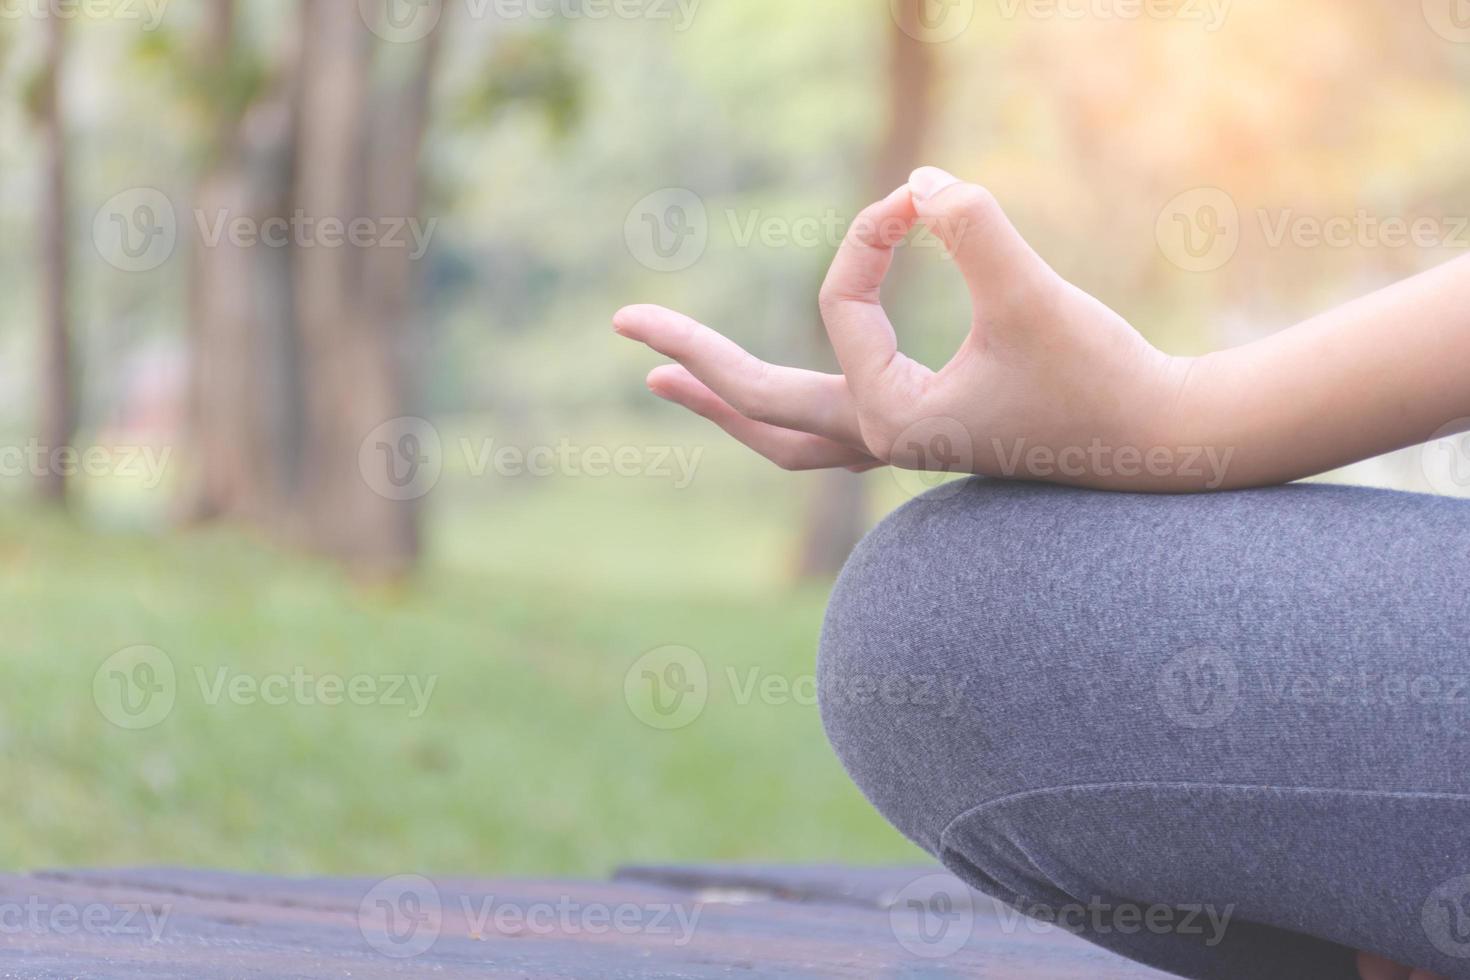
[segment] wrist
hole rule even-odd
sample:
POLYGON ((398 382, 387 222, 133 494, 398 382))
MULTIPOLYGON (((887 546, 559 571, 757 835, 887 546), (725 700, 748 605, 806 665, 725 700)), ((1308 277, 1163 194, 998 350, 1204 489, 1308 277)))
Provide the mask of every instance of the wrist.
POLYGON ((1113 482, 1121 489, 1163 493, 1195 493, 1229 488, 1235 476, 1236 447, 1230 446, 1214 395, 1220 363, 1216 355, 1178 356, 1151 349, 1154 356, 1150 369, 1151 382, 1142 386, 1146 394, 1140 411, 1142 419, 1131 428, 1135 435, 1128 448, 1119 450, 1118 473, 1113 482))
POLYGON ((1248 448, 1242 444, 1243 420, 1250 410, 1244 401, 1242 387, 1229 380, 1234 363, 1242 355, 1243 347, 1197 356, 1172 358, 1168 371, 1169 398, 1161 420, 1165 444, 1173 446, 1181 462, 1179 471, 1174 476, 1178 492, 1219 491, 1251 485, 1252 479, 1245 471, 1248 461, 1242 454, 1248 448))

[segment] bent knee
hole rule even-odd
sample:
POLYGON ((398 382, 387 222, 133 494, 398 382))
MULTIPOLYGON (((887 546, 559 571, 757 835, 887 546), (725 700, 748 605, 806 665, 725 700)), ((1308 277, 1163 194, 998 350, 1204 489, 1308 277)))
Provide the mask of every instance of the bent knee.
POLYGON ((1128 566, 1109 539, 1121 523, 1147 527, 1157 498, 1133 498, 1042 485, 975 479, 942 487, 909 503, 881 523, 857 548, 836 584, 824 624, 818 670, 824 728, 841 761, 864 794, 903 834, 935 853, 944 827, 967 810, 1006 795, 1075 782, 1120 777, 1141 714, 1148 712, 1156 654, 1139 650, 1139 631, 1119 617, 1132 600, 1098 574, 1099 557, 1128 566))
MULTIPOLYGON (((1004 525, 995 522, 989 483, 979 480, 947 485, 903 507, 883 521, 855 550, 834 588, 825 619, 818 660, 819 694, 824 727, 832 746, 855 783, 889 821, 926 850, 936 853, 941 831, 955 817, 978 802, 975 776, 993 772, 1004 731, 989 724, 987 703, 997 692, 1008 646, 1003 636, 1003 607, 1013 598, 1004 586, 977 589, 976 573, 983 570, 984 554, 1007 550, 1004 525)), ((1030 492, 1046 494, 1046 488, 1030 487, 1030 492)))
MULTIPOLYGON (((1210 779, 1224 772, 1243 780, 1271 779, 1281 723, 1272 699, 1249 697, 1219 679, 1251 680, 1251 670, 1341 631, 1343 617, 1375 625, 1335 655, 1347 666, 1382 656, 1371 640, 1391 625, 1406 654, 1455 648, 1434 579, 1445 571, 1402 568, 1400 539, 1464 532, 1462 504, 1421 497, 1317 485, 1181 498, 1115 494, 976 478, 945 486, 910 503, 881 523, 855 551, 836 586, 826 619, 818 662, 823 721, 832 744, 857 785, 902 832, 933 852, 946 825, 968 810, 1017 793, 1098 783, 1210 779), (1381 585, 1396 575, 1415 580, 1402 595, 1384 596, 1381 585), (1343 545, 1343 527, 1360 527, 1359 540, 1343 545)), ((1351 718, 1334 719, 1350 737, 1351 718)))

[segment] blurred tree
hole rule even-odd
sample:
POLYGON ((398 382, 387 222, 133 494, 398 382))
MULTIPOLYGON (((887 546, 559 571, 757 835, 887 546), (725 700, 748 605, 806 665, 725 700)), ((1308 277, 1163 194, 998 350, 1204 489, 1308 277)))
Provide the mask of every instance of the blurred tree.
MULTIPOLYGON (((65 20, 55 11, 42 14, 43 61, 33 94, 32 111, 41 133, 44 172, 40 204, 41 300, 42 320, 41 361, 38 379, 39 387, 38 434, 41 446, 54 456, 57 450, 71 445, 76 425, 76 415, 69 314, 70 264, 68 237, 68 159, 62 98, 63 73, 67 43, 65 20)), ((39 491, 45 499, 64 505, 67 491, 67 477, 60 467, 49 465, 39 475, 39 491)))
MULTIPOLYGON (((291 257, 280 249, 245 246, 227 235, 212 235, 213 240, 196 239, 189 268, 190 338, 189 434, 193 469, 181 502, 182 517, 191 521, 221 518, 244 519, 272 526, 288 515, 297 466, 300 405, 295 383, 295 332, 291 318, 291 257)), ((252 45, 238 36, 235 0, 211 0, 203 10, 197 38, 175 43, 169 55, 194 102, 204 141, 194 195, 195 212, 206 227, 220 228, 225 220, 249 219, 257 226, 287 216, 295 132, 294 104, 297 40, 289 27, 283 31, 270 67, 252 45)))
MULTIPOLYGON (((191 470, 178 506, 185 521, 236 520, 251 522, 341 560, 367 577, 392 577, 410 568, 419 551, 418 504, 378 494, 359 467, 359 451, 369 433, 409 411, 414 361, 424 344, 415 297, 420 256, 401 246, 403 224, 420 221, 423 155, 445 24, 415 42, 386 43, 356 6, 296 0, 298 18, 256 31, 237 0, 209 0, 190 35, 157 32, 140 45, 144 59, 166 66, 192 119, 188 131, 198 135, 189 277, 190 373, 188 416, 191 470), (395 242, 327 244, 313 240, 327 218, 347 227, 364 221, 395 242), (284 247, 262 247, 263 234, 243 241, 227 232, 236 221, 258 230, 290 228, 284 247)), ((507 35, 471 81, 457 125, 482 124, 512 103, 534 102, 560 134, 579 116, 580 84, 562 30, 507 35)))
POLYGON ((418 217, 419 164, 439 43, 437 30, 413 47, 417 63, 374 91, 380 41, 368 31, 357 7, 302 0, 299 20, 278 29, 268 43, 242 36, 235 0, 209 0, 194 37, 149 39, 150 54, 168 63, 192 105, 204 136, 194 194, 196 225, 189 272, 190 336, 189 424, 193 472, 179 505, 185 520, 233 519, 253 522, 339 559, 368 577, 392 577, 410 568, 418 552, 417 506, 375 494, 358 468, 358 448, 374 427, 404 414, 403 371, 414 271, 407 249, 368 244, 329 244, 301 239, 326 218, 347 226, 363 218, 381 230, 418 217), (271 221, 290 230, 284 247, 261 245, 271 221), (237 221, 262 232, 241 240, 227 231, 237 221))
MULTIPOLYGON (((401 354, 411 343, 409 319, 415 276, 408 250, 348 244, 341 247, 295 249, 295 308, 300 331, 306 427, 303 529, 317 548, 370 577, 392 577, 409 570, 419 552, 419 503, 392 499, 371 487, 359 465, 359 448, 374 429, 405 414, 405 383, 401 354)), ((442 27, 415 44, 397 46, 396 55, 408 54, 412 62, 392 92, 374 97, 372 81, 377 41, 366 29, 357 6, 333 0, 303 0, 301 83, 293 202, 305 215, 353 220, 417 220, 420 197, 420 162, 442 27)))
MULTIPOLYGON (((885 124, 872 169, 869 200, 876 200, 906 182, 913 169, 920 164, 930 125, 930 99, 935 69, 932 44, 920 40, 924 29, 920 19, 927 0, 904 0, 890 7, 894 14, 887 32, 888 60, 885 124)), ((830 577, 839 571, 867 527, 865 484, 862 477, 842 470, 818 473, 799 554, 798 573, 803 576, 830 577)))

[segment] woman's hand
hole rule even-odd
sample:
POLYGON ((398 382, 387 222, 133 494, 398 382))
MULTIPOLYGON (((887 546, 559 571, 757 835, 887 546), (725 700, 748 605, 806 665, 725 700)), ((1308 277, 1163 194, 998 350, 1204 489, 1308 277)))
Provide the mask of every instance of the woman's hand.
POLYGON ((1116 489, 1205 489, 1222 467, 1169 442, 1167 425, 1189 372, 1189 362, 1162 355, 1108 307, 1062 280, 1022 239, 988 191, 933 168, 923 168, 903 187, 863 212, 851 226, 820 294, 821 313, 843 373, 831 375, 766 364, 714 331, 672 311, 652 306, 629 306, 614 316, 615 329, 679 362, 653 371, 649 388, 713 421, 739 440, 787 469, 892 465, 913 469, 962 471, 1116 489), (950 362, 936 373, 901 354, 879 295, 896 247, 919 221, 942 240, 969 286, 974 312, 968 335, 950 362))
MULTIPOLYGON (((1152 347, 1117 314, 1060 278, 1026 245, 987 190, 925 167, 905 186, 863 212, 849 230, 820 295, 822 315, 843 374, 827 375, 765 364, 709 329, 670 311, 641 305, 618 311, 614 328, 678 361, 650 375, 652 390, 715 421, 738 439, 789 469, 894 466, 1044 480, 1112 490, 1186 492, 1285 483, 1407 446, 1470 431, 1470 388, 1463 375, 1470 358, 1470 256, 1463 256, 1251 344, 1196 359, 1170 358, 1152 347), (968 284, 974 306, 970 332, 951 361, 937 374, 901 354, 879 296, 895 247, 920 220, 942 240, 968 284)), ((1462 457, 1454 478, 1464 486, 1462 457)))

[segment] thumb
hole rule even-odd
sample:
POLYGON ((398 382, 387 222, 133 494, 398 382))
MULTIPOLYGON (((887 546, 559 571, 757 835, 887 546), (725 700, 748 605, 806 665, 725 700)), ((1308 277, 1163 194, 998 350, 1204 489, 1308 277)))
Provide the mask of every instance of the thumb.
POLYGON ((970 288, 977 310, 1011 299, 1050 270, 1015 229, 988 189, 962 180, 936 167, 921 167, 910 176, 909 187, 919 219, 938 237, 955 261, 970 288))

